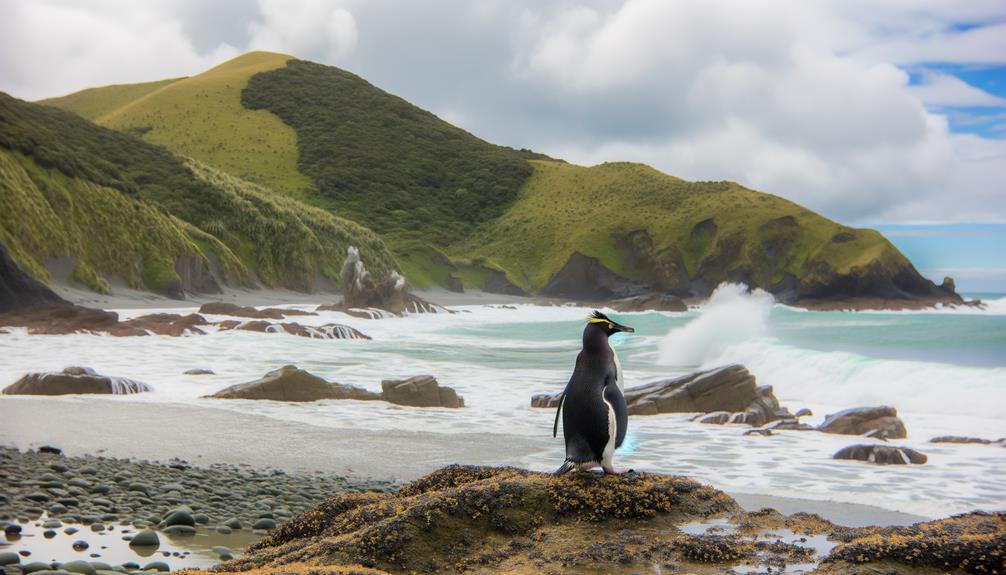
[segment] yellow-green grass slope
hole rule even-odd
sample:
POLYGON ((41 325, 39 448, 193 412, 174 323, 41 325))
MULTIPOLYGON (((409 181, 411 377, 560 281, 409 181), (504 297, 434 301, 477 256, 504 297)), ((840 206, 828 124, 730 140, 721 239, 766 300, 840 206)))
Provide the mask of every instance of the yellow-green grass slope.
POLYGON ((37 103, 58 107, 70 111, 92 121, 96 120, 148 94, 156 91, 183 78, 175 78, 150 82, 112 85, 82 90, 65 96, 45 99, 37 103))
POLYGON ((0 92, 0 151, 4 151, 3 203, 0 210, 0 237, 18 264, 40 279, 48 280, 44 264, 53 257, 71 257, 81 265, 74 277, 98 291, 109 289, 103 276, 121 275, 132 286, 158 290, 166 285, 180 283, 173 265, 181 258, 196 258, 197 264, 209 260, 217 265, 221 281, 247 284, 257 277, 265 285, 313 292, 322 277, 337 282, 348 245, 356 245, 372 273, 379 277, 396 268, 393 258, 373 231, 190 160, 183 160, 163 149, 129 135, 106 129, 60 109, 23 102, 0 92))
POLYGON ((55 258, 69 258, 75 263, 68 279, 77 284, 106 294, 112 289, 106 277, 118 276, 131 288, 162 292, 179 279, 174 270, 175 260, 192 257, 205 271, 210 267, 202 246, 216 254, 222 270, 231 281, 241 282, 246 272, 231 252, 213 237, 174 217, 117 190, 63 174, 57 170, 43 168, 29 157, 0 147, 0 240, 21 267, 40 280, 50 281, 45 262, 55 258))
POLYGON ((796 277, 805 295, 813 295, 814 288, 833 284, 837 277, 853 275, 878 267, 892 276, 912 267, 906 258, 877 231, 845 227, 783 198, 747 189, 733 182, 689 182, 636 163, 610 163, 589 167, 535 160, 534 173, 522 189, 516 201, 503 216, 481 227, 468 240, 451 250, 454 254, 483 259, 507 272, 512 281, 531 292, 545 287, 575 251, 592 258, 622 277, 653 283, 638 264, 672 269, 661 288, 688 294, 690 282, 699 278, 712 288, 721 281, 744 280, 766 289, 780 284, 788 275, 796 277), (648 256, 653 262, 638 262, 648 256))
POLYGON ((101 87, 42 102, 79 113, 103 126, 141 136, 147 142, 164 146, 177 154, 193 158, 241 178, 281 192, 298 195, 313 187, 311 180, 299 172, 297 138, 295 131, 267 110, 249 110, 241 105, 241 93, 251 77, 259 73, 286 66, 291 56, 267 52, 250 52, 195 76, 166 82, 154 89, 153 83, 134 85, 132 91, 120 86, 101 87))

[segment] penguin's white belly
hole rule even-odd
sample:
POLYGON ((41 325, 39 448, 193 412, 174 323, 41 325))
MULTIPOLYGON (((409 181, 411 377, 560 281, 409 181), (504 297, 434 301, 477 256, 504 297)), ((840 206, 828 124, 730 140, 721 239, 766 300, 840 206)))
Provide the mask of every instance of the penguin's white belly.
POLYGON ((613 467, 613 458, 617 435, 617 419, 612 405, 607 400, 602 398, 607 409, 608 436, 608 440, 603 450, 601 463, 602 467, 609 468, 613 467))

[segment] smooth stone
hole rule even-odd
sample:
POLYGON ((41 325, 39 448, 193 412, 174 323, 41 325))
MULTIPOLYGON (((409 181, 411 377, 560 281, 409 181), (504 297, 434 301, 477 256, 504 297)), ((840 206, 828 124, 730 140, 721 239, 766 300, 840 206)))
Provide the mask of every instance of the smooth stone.
POLYGON ((97 571, 108 571, 112 570, 112 566, 107 563, 98 561, 91 561, 89 562, 97 571))
POLYGON ((149 571, 153 570, 156 571, 167 572, 171 570, 168 564, 162 561, 153 561, 143 566, 142 571, 149 571))
POLYGON ((121 564, 121 568, 122 567, 127 570, 137 570, 141 567, 140 566, 137 562, 128 561, 121 564))
POLYGON ((255 530, 270 530, 276 528, 276 523, 274 519, 268 518, 261 518, 253 524, 252 529, 255 530))
POLYGON ((185 526, 195 526, 196 522, 191 512, 185 509, 176 509, 168 514, 164 519, 165 526, 174 526, 178 525, 185 526))
POLYGON ((174 535, 195 535, 197 531, 196 528, 188 525, 174 525, 163 528, 162 530, 165 534, 174 535))
POLYGON ((230 553, 222 553, 217 557, 222 561, 228 561, 232 559, 233 559, 233 555, 230 553))
POLYGON ((216 531, 219 533, 224 534, 230 534, 234 531, 231 528, 225 525, 220 525, 216 527, 216 531))
POLYGON ((20 564, 20 557, 17 553, 11 552, 2 552, 0 555, 0 566, 9 565, 20 564))
POLYGON ((232 518, 222 523, 234 530, 239 530, 243 529, 243 524, 238 518, 232 518))
POLYGON ((50 499, 49 495, 41 492, 34 492, 25 496, 27 499, 38 502, 48 502, 50 499))
POLYGON ((53 529, 57 528, 62 527, 62 522, 57 519, 49 519, 44 521, 41 527, 47 529, 53 529))
POLYGON ((133 536, 130 542, 130 546, 160 546, 159 535, 154 530, 146 529, 133 536))
POLYGON ((79 531, 79 529, 75 527, 71 526, 63 530, 64 534, 70 535, 74 534, 79 531))
POLYGON ((60 569, 72 573, 80 573, 86 575, 96 575, 96 570, 89 562, 81 560, 76 560, 60 565, 60 569))
POLYGON ((53 530, 47 530, 43 532, 43 536, 47 539, 51 539, 55 537, 57 534, 57 532, 53 530))
POLYGON ((196 513, 193 517, 197 524, 207 524, 210 522, 210 518, 207 514, 203 513, 196 513))
POLYGON ((86 550, 90 546, 88 542, 83 540, 78 540, 73 542, 72 547, 76 550, 80 551, 81 550, 86 550))
POLYGON ((21 566, 22 573, 26 574, 41 571, 47 571, 51 569, 50 565, 46 563, 36 561, 21 566))

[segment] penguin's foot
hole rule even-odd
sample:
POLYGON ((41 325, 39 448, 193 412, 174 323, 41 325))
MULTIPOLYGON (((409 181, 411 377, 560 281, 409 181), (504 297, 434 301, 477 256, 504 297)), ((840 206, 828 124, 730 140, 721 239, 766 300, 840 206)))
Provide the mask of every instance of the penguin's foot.
POLYGON ((633 473, 635 470, 628 468, 620 468, 605 466, 602 468, 605 474, 618 474, 633 473))

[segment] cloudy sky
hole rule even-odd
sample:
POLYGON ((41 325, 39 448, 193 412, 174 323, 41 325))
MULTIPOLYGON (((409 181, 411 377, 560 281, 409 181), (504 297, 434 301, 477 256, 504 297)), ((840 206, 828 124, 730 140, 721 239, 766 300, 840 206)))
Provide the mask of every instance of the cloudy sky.
POLYGON ((288 0, 0 0, 0 89, 27 100, 59 95, 90 86, 190 75, 251 49, 268 49, 346 68, 490 141, 538 150, 582 164, 634 159, 687 179, 730 180, 787 197, 849 224, 963 222, 1006 223, 1006 2, 999 0, 839 0, 827 1, 681 0, 482 0, 288 0))

